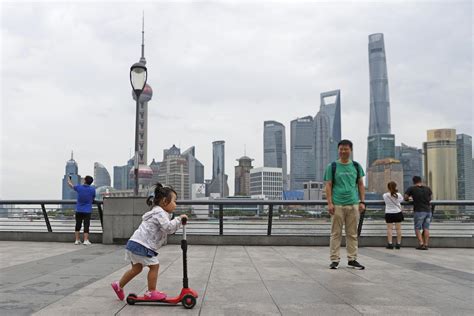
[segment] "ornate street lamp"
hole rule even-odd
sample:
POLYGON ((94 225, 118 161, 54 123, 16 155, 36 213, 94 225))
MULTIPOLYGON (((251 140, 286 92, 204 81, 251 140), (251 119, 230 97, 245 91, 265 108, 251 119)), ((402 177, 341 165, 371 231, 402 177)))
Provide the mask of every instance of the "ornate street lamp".
POLYGON ((139 123, 139 98, 146 84, 147 78, 147 70, 146 66, 142 63, 139 62, 132 65, 130 69, 130 81, 134 92, 136 97, 136 117, 135 140, 135 151, 134 170, 135 178, 134 195, 138 197, 138 180, 139 158, 139 148, 138 141, 139 137, 138 133, 139 123))

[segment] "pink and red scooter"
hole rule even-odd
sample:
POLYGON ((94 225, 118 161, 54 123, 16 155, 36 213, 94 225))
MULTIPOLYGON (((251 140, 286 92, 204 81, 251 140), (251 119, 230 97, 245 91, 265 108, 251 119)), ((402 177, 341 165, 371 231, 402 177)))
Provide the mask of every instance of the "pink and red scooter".
POLYGON ((181 248, 183 252, 183 287, 179 295, 175 297, 167 297, 161 300, 152 300, 148 299, 143 296, 138 296, 134 293, 130 293, 127 297, 126 300, 128 304, 133 305, 139 303, 155 303, 176 305, 181 302, 183 306, 187 309, 191 309, 196 305, 198 294, 194 289, 188 287, 187 266, 187 250, 186 229, 187 219, 183 217, 182 221, 183 227, 183 237, 181 241, 181 248))

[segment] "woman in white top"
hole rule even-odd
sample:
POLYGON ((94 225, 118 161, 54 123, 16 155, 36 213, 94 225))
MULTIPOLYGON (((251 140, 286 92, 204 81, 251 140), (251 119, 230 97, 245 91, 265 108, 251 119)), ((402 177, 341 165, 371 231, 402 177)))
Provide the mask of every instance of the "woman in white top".
POLYGON ((392 241, 393 239, 392 234, 393 224, 395 224, 397 235, 397 242, 395 246, 396 249, 400 249, 401 245, 401 223, 404 219, 402 211, 401 203, 403 200, 403 196, 398 192, 396 183, 392 181, 387 184, 389 192, 383 194, 383 198, 385 202, 385 218, 387 226, 387 237, 388 243, 386 249, 394 249, 392 241))

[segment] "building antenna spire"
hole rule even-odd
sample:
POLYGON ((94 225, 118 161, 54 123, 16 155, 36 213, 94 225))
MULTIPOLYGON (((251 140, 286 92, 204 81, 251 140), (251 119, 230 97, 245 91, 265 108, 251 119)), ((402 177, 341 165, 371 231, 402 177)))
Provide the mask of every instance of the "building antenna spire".
POLYGON ((244 156, 246 156, 246 144, 244 144, 244 156))
POLYGON ((73 158, 73 149, 71 152, 71 160, 75 160, 73 158))
POLYGON ((141 63, 146 64, 146 60, 144 54, 144 12, 143 10, 142 21, 142 37, 141 52, 141 56, 140 61, 141 63))

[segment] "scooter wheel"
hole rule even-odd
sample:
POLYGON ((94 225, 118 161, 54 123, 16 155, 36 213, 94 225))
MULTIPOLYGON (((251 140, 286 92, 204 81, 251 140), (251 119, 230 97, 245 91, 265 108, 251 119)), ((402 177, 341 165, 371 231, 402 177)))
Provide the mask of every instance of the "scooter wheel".
POLYGON ((129 305, 134 305, 136 301, 137 295, 132 293, 128 295, 126 300, 129 305))
POLYGON ((196 304, 196 298, 193 296, 188 294, 183 297, 181 303, 182 301, 183 306, 187 309, 192 309, 196 304))

